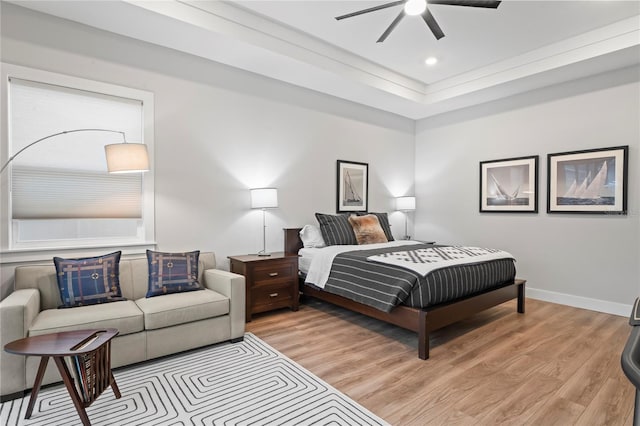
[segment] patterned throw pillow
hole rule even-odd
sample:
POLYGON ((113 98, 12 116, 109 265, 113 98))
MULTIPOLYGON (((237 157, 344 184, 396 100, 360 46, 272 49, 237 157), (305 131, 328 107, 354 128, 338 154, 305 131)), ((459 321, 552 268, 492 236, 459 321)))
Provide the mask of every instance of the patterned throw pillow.
POLYGON ((204 289, 198 281, 198 262, 200 250, 196 251, 183 253, 166 253, 147 250, 148 267, 149 275, 147 298, 161 295, 191 291, 204 289))
POLYGON ((119 262, 121 255, 121 250, 104 256, 73 259, 65 259, 58 257, 53 258, 57 274, 57 282, 62 301, 60 308, 66 308, 127 300, 121 296, 119 277, 119 262))
POLYGON ((378 219, 388 241, 395 241, 391 230, 389 221, 387 213, 378 213, 370 212, 372 213, 359 212, 358 214, 359 216, 369 214, 375 215, 378 219))
POLYGON ((352 227, 348 220, 349 215, 333 215, 317 213, 315 215, 320 227, 321 233, 326 245, 357 245, 357 241, 354 234, 352 227))
POLYGON ((359 245, 378 243, 384 243, 388 241, 376 215, 370 214, 369 215, 359 216, 352 216, 348 219, 353 228, 357 241, 359 245))

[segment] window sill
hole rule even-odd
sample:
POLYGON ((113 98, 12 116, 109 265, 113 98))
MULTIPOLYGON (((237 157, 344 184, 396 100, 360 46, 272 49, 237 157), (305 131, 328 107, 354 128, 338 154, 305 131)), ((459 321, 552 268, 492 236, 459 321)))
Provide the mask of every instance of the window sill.
POLYGON ((140 243, 108 244, 100 245, 47 248, 27 248, 7 250, 0 252, 0 265, 8 265, 29 262, 51 261, 54 256, 73 258, 97 256, 105 254, 106 250, 114 251, 121 250, 123 255, 130 255, 145 254, 147 249, 153 250, 157 247, 155 242, 140 243))

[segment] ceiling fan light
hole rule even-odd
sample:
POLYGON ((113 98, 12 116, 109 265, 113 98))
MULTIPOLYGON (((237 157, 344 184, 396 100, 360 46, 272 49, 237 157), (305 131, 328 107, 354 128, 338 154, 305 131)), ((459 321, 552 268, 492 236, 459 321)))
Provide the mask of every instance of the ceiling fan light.
POLYGON ((423 13, 426 9, 427 4, 426 0, 408 0, 405 4, 404 9, 405 13, 412 16, 419 15, 423 13))
POLYGON ((431 66, 435 65, 438 61, 439 60, 435 57, 429 57, 425 60, 425 64, 429 66, 431 66))

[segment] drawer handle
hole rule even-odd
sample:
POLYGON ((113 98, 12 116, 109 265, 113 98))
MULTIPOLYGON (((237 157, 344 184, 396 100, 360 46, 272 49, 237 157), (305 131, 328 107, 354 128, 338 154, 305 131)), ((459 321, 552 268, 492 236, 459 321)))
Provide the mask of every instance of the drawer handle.
POLYGON ((278 293, 273 293, 269 294, 270 297, 273 298, 278 296, 278 293))
POLYGON ((275 277, 278 276, 278 273, 276 272, 271 272, 273 273, 269 273, 270 278, 271 277, 275 277))

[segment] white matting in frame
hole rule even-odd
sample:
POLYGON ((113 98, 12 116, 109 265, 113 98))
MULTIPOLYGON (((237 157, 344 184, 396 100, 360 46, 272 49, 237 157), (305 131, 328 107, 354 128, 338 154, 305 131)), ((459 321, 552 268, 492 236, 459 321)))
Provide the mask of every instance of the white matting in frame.
POLYGON ((538 209, 537 197, 538 167, 538 156, 523 157, 480 162, 480 212, 502 212, 525 213, 537 213, 538 209))
POLYGON ((554 213, 627 214, 627 178, 628 146, 559 153, 548 155, 548 179, 547 212, 554 213))

